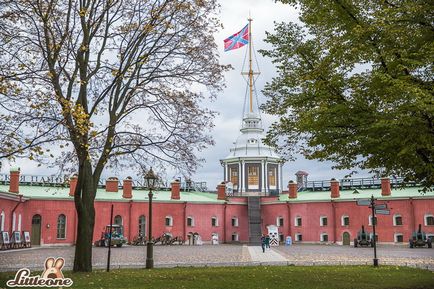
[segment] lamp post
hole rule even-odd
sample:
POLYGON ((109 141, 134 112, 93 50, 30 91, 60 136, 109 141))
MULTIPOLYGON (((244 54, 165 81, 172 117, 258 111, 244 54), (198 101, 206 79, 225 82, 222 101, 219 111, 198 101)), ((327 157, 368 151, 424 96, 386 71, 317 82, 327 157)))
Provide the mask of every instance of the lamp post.
POLYGON ((149 216, 148 235, 147 249, 146 264, 146 269, 151 269, 154 267, 153 252, 153 246, 154 244, 152 238, 152 201, 153 195, 152 191, 155 187, 158 179, 151 168, 146 174, 144 177, 145 182, 145 186, 149 189, 149 195, 148 193, 149 201, 149 213, 148 211, 149 216))

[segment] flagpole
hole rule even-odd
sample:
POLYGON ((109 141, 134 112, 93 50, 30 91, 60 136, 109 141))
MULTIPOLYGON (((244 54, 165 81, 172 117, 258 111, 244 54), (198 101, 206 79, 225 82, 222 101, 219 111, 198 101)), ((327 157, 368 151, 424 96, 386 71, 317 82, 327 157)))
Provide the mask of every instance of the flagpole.
POLYGON ((250 113, 254 112, 253 111, 253 79, 252 60, 252 43, 251 24, 252 18, 249 16, 248 20, 249 22, 249 43, 248 41, 249 47, 249 82, 250 102, 250 113))

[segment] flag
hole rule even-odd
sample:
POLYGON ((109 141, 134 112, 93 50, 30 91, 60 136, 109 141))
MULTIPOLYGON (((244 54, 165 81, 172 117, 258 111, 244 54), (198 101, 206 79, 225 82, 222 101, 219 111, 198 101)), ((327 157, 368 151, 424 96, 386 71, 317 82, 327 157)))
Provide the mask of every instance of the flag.
POLYGON ((243 29, 224 40, 224 51, 227 51, 239 48, 249 43, 249 28, 248 23, 243 29))

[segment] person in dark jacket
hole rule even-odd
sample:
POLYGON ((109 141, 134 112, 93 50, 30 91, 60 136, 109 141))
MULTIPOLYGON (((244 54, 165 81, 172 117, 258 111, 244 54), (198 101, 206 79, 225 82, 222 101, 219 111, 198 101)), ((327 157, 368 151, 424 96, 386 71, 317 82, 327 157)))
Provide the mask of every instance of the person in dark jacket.
POLYGON ((265 235, 263 234, 262 233, 261 240, 261 245, 263 253, 265 253, 266 239, 265 235))
POLYGON ((265 247, 269 249, 270 247, 270 236, 267 234, 265 237, 265 247))

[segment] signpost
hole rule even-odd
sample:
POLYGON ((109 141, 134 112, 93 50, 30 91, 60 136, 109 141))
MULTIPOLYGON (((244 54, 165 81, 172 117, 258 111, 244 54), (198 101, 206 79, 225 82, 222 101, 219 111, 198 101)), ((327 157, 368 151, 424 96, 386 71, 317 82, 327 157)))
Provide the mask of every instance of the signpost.
POLYGON ((390 210, 376 209, 375 208, 375 212, 376 214, 385 215, 390 215, 390 210))
POLYGON ((385 215, 389 215, 391 210, 387 209, 387 204, 375 204, 375 200, 373 196, 373 194, 370 199, 359 199, 356 201, 358 206, 368 206, 372 211, 372 215, 373 237, 373 241, 372 239, 374 250, 374 255, 373 264, 375 267, 378 266, 377 252, 376 247, 376 229, 375 231, 376 225, 376 219, 375 214, 385 215))

